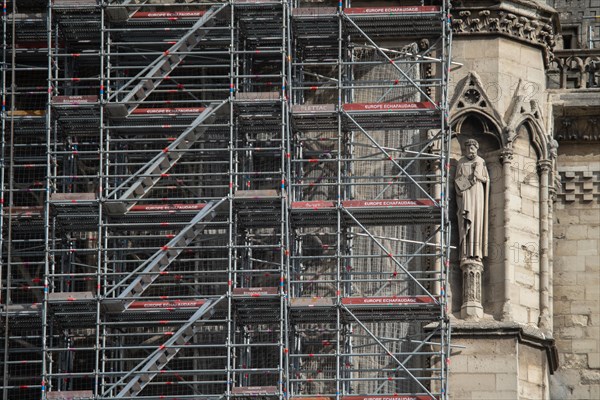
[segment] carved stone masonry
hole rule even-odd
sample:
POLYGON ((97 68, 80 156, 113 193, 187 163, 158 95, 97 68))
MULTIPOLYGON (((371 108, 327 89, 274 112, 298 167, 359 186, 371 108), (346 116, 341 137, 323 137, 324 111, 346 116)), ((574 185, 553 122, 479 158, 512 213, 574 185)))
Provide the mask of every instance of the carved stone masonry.
POLYGON ((453 27, 453 31, 456 35, 469 34, 493 34, 506 36, 542 47, 544 51, 545 62, 547 67, 553 58, 552 52, 555 45, 555 33, 552 25, 543 21, 515 13, 508 12, 504 10, 479 10, 456 9, 452 23, 453 27))
POLYGON ((482 279, 483 265, 480 261, 470 260, 465 262, 461 263, 463 290, 463 301, 461 309, 461 318, 466 319, 479 319, 483 317, 482 295, 481 291, 482 285, 482 279))

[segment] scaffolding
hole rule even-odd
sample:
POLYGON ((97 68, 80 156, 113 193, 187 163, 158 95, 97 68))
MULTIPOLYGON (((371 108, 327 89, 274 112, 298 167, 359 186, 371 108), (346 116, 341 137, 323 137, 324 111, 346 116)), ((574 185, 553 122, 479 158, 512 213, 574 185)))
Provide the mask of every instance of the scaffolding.
POLYGON ((445 286, 449 267, 448 160, 451 133, 447 117, 451 35, 449 1, 382 1, 276 0, 3 0, 1 199, 0 336, 2 399, 293 399, 298 400, 447 399, 450 333, 445 286))

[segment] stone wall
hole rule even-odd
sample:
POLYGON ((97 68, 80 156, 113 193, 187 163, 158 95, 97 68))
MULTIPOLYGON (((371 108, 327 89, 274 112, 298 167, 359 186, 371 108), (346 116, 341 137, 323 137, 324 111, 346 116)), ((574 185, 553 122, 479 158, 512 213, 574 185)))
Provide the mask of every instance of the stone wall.
POLYGON ((512 338, 487 339, 479 338, 453 338, 453 345, 465 346, 465 350, 454 351, 451 358, 450 372, 450 391, 452 399, 505 400, 513 400, 518 398, 517 392, 518 382, 517 351, 516 340, 512 338))
POLYGON ((600 211, 600 152, 597 146, 568 143, 562 143, 559 148, 558 169, 562 187, 555 204, 554 223, 554 333, 560 357, 560 368, 552 378, 552 390, 556 398, 582 399, 600 399, 600 211))

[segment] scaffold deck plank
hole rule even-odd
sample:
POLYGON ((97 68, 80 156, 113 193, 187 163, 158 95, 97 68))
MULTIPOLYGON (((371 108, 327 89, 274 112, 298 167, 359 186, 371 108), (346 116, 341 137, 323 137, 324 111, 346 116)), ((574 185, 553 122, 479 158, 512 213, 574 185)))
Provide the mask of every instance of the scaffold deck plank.
MULTIPOLYGON (((434 223, 439 220, 440 208, 434 201, 427 199, 386 199, 384 200, 357 200, 341 201, 339 209, 335 201, 300 201, 291 203, 292 223, 297 227, 320 226, 333 226, 337 223, 338 213, 343 208, 347 210, 361 223, 367 225, 425 224, 434 223)), ((340 212, 339 218, 344 225, 354 225, 355 221, 344 213, 340 212)))
POLYGON ((293 126, 296 131, 317 131, 338 130, 338 114, 340 114, 341 122, 344 129, 351 130, 367 129, 380 130, 425 129, 433 129, 441 124, 441 113, 432 102, 395 102, 393 103, 357 103, 343 104, 340 111, 334 104, 295 105, 291 107, 293 126))
POLYGON ((88 390, 79 390, 75 391, 50 391, 46 393, 46 400, 83 400, 92 399, 94 396, 93 392, 88 390))
POLYGON ((339 301, 335 298, 312 298, 295 297, 290 299, 290 313, 292 318, 299 323, 318 322, 334 322, 336 318, 336 309, 340 309, 343 320, 349 322, 354 320, 354 316, 363 322, 404 321, 416 320, 421 321, 433 321, 438 319, 440 314, 439 310, 441 306, 438 299, 423 295, 411 296, 365 297, 342 297, 339 301))

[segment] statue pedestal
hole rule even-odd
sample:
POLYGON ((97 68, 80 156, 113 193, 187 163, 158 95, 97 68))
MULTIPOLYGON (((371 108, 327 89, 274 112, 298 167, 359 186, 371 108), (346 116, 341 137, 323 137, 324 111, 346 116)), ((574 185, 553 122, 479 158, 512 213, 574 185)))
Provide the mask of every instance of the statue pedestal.
POLYGON ((463 289, 463 303, 461 307, 461 318, 468 320, 477 320, 483 317, 483 310, 481 293, 482 279, 483 265, 481 261, 468 259, 461 262, 463 289))

